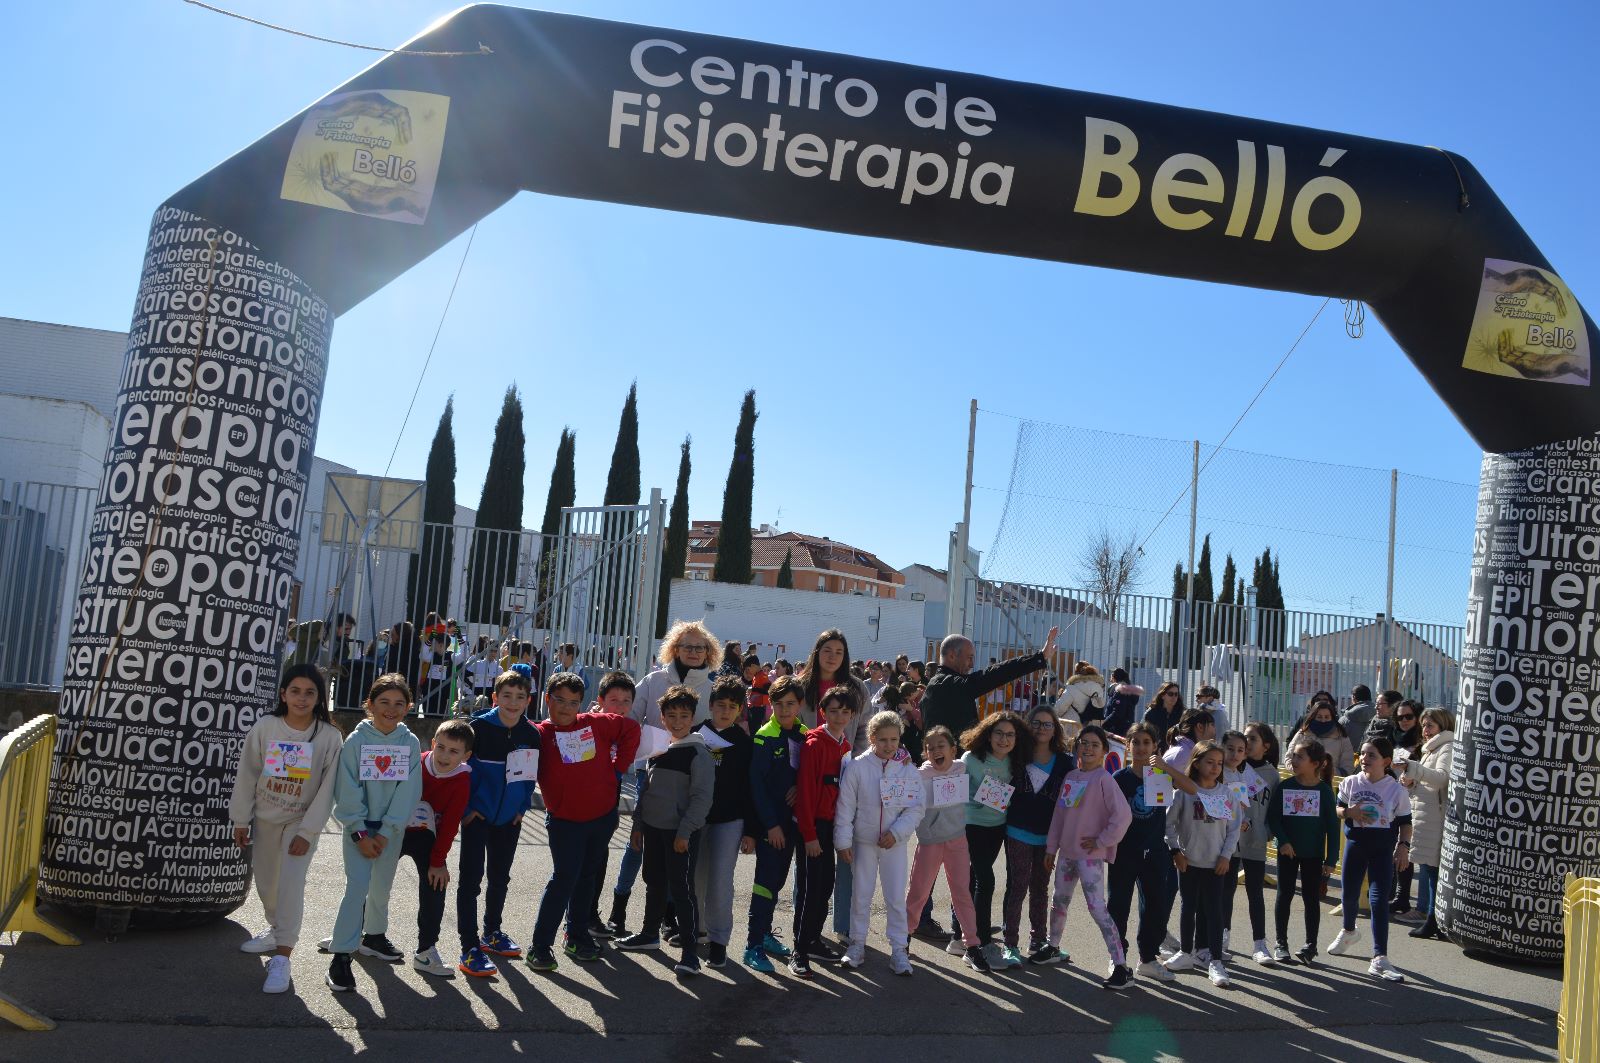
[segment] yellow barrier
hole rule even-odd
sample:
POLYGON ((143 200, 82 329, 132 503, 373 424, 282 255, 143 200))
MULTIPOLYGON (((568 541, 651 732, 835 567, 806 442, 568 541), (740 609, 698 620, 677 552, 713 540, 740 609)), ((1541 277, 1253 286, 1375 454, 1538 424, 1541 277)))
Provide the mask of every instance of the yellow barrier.
MULTIPOLYGON (((36 912, 36 891, 51 763, 56 733, 56 718, 41 715, 0 740, 0 932, 36 932, 61 945, 77 945, 79 939, 42 919, 36 912)), ((54 1030, 55 1022, 0 993, 0 1017, 26 1030, 54 1030)))
POLYGON ((1557 1018, 1559 1059, 1565 1063, 1600 1063, 1600 878, 1576 878, 1569 874, 1565 878, 1563 904, 1565 928, 1564 969, 1560 1006, 1557 1018))

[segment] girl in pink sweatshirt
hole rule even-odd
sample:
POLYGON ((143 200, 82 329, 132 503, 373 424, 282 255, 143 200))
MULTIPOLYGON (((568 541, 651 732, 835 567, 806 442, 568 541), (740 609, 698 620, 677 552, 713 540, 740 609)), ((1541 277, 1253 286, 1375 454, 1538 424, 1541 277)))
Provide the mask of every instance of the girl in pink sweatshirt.
POLYGON ((1132 817, 1130 807, 1111 774, 1103 769, 1109 743, 1104 729, 1090 724, 1079 732, 1076 747, 1078 767, 1065 776, 1046 843, 1046 868, 1055 870, 1055 889, 1049 929, 1049 944, 1058 951, 1067 913, 1076 886, 1081 879, 1090 915, 1102 932, 1111 959, 1111 971, 1103 986, 1110 989, 1124 989, 1131 979, 1119 933, 1107 907, 1106 867, 1116 856, 1116 846, 1129 827, 1132 817))

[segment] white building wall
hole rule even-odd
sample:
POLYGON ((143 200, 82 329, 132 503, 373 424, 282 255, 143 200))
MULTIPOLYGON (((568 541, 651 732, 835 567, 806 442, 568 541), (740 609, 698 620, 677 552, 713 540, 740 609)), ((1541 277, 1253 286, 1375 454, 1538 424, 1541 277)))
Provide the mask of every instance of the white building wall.
POLYGON ((110 421, 89 403, 32 396, 0 393, 0 479, 11 483, 29 481, 94 489, 98 487, 110 433, 110 421))
POLYGON ((669 622, 681 619, 701 619, 723 643, 734 639, 748 648, 752 643, 764 662, 780 655, 800 666, 820 632, 835 627, 846 636, 852 659, 893 659, 899 652, 920 658, 923 648, 923 602, 701 581, 674 580, 671 588, 669 622))
POLYGON ((127 333, 0 317, 0 366, 5 370, 0 389, 12 394, 40 396, 88 404, 109 421, 114 412, 121 368, 127 345, 127 333))

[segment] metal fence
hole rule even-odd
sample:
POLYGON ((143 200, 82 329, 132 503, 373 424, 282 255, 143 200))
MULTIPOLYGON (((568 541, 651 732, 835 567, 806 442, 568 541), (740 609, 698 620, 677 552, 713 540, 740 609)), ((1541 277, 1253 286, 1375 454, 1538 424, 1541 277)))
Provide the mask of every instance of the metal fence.
POLYGON ((1188 704, 1201 683, 1216 685, 1236 727, 1255 719, 1285 731, 1299 719, 1313 693, 1326 689, 1342 700, 1355 684, 1399 691, 1430 706, 1456 707, 1464 629, 1458 626, 1386 621, 1381 618, 1203 603, 1139 594, 1124 594, 1113 603, 1090 590, 968 579, 964 590, 962 624, 974 641, 978 665, 1038 650, 1051 627, 1060 627, 1055 673, 1066 677, 1077 661, 1088 661, 1105 674, 1120 666, 1150 692, 1166 681, 1179 683, 1188 704))
POLYGON ((0 687, 57 688, 64 670, 72 598, 83 569, 87 539, 95 501, 95 489, 38 482, 0 480, 0 687))

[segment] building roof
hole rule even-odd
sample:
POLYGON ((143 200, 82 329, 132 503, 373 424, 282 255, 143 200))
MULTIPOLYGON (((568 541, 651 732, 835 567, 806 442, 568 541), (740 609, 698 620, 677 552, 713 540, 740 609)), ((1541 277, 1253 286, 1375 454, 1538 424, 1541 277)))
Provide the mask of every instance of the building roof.
MULTIPOLYGON (((757 570, 780 568, 786 555, 791 555, 791 567, 830 570, 841 564, 873 570, 877 579, 887 583, 904 583, 904 576, 870 551, 828 538, 791 531, 778 531, 765 524, 754 531, 752 542, 752 567, 757 570)), ((689 536, 689 548, 691 561, 698 555, 715 554, 721 521, 692 521, 689 536)))

